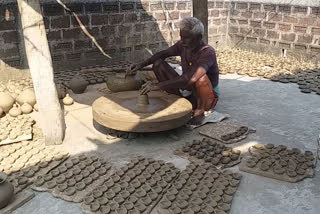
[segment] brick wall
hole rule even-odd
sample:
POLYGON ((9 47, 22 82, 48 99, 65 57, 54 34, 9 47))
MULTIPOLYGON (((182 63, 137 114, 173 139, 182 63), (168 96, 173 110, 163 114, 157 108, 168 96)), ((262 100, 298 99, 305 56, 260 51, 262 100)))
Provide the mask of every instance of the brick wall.
POLYGON ((23 61, 21 57, 21 46, 19 30, 21 28, 19 27, 18 10, 16 4, 9 3, 7 4, 0 4, 0 61, 0 70, 4 70, 10 68, 11 66, 20 68, 23 65, 23 61))
POLYGON ((114 0, 101 3, 76 3, 67 5, 78 14, 83 23, 101 46, 113 59, 111 60, 106 59, 97 49, 88 37, 84 35, 74 17, 65 12, 59 4, 49 4, 43 5, 43 11, 48 38, 53 58, 56 64, 64 64, 64 62, 75 64, 80 62, 84 65, 93 64, 112 64, 117 62, 126 60, 135 61, 148 56, 147 48, 154 52, 167 47, 179 38, 178 21, 182 18, 191 15, 191 5, 189 1, 166 1, 162 4, 160 1, 126 2, 114 0))
POLYGON ((213 46, 214 47, 219 47, 227 45, 227 31, 228 31, 229 1, 217 1, 209 0, 208 3, 208 10, 209 10, 208 14, 209 18, 208 23, 208 30, 209 44, 213 46))
POLYGON ((237 2, 232 2, 230 6, 230 21, 228 33, 230 37, 233 46, 255 49, 262 51, 264 50, 270 52, 270 51, 276 54, 280 54, 285 49, 289 55, 306 57, 315 60, 319 59, 318 53, 320 52, 320 7, 295 6, 291 5, 267 4, 259 3, 237 2))

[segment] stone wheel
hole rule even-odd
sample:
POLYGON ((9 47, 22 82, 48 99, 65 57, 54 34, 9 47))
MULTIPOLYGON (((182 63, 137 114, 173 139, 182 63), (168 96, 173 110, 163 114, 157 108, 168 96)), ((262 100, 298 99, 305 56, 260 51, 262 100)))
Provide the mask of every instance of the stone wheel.
POLYGON ((137 105, 139 95, 139 91, 127 91, 110 94, 99 98, 92 104, 94 121, 103 126, 114 130, 134 132, 156 132, 170 130, 181 126, 185 124, 190 120, 192 111, 192 104, 187 100, 178 96, 158 91, 151 92, 148 94, 149 104, 143 105, 137 105))

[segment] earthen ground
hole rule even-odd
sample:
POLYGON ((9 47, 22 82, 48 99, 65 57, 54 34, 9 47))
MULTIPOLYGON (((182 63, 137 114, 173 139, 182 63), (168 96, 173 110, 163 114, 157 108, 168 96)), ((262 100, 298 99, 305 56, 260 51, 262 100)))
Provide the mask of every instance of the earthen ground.
MULTIPOLYGON (((320 96, 313 94, 304 94, 300 92, 296 84, 282 84, 255 78, 243 77, 235 75, 221 76, 220 88, 222 96, 215 110, 224 113, 228 113, 232 118, 244 122, 257 129, 256 133, 252 134, 246 139, 235 145, 244 152, 251 145, 258 143, 265 144, 269 143, 285 145, 315 152, 317 148, 317 138, 319 134, 320 120, 320 96)), ((174 150, 182 146, 185 142, 197 138, 202 138, 197 130, 191 131, 179 129, 168 132, 155 134, 149 134, 144 137, 133 139, 108 140, 105 135, 97 132, 92 125, 92 111, 89 105, 100 95, 92 89, 103 85, 98 85, 89 87, 89 92, 83 95, 70 95, 81 103, 65 108, 66 112, 67 133, 63 147, 72 154, 97 152, 117 166, 127 163, 129 159, 137 155, 141 155, 172 162, 179 168, 184 169, 189 162, 173 154, 174 150), (175 139, 174 135, 180 139, 175 139)), ((286 214, 317 214, 320 209, 320 169, 319 164, 315 170, 315 178, 309 178, 297 183, 288 183, 241 172, 243 176, 242 181, 234 197, 230 214, 245 214, 249 213, 266 214, 282 213, 286 214)), ((12 213, 17 214, 54 214, 58 213, 71 214, 77 214, 82 213, 80 205, 54 198, 50 193, 36 193, 36 197, 12 213)), ((238 167, 236 166, 232 169, 238 171, 238 167)))

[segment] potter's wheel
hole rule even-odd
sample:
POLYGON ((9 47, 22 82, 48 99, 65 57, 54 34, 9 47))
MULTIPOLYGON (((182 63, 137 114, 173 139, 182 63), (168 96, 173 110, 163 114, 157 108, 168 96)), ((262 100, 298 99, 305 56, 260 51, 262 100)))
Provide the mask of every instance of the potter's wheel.
POLYGON ((99 124, 105 127, 120 131, 141 132, 158 132, 173 129, 181 126, 187 123, 191 117, 192 107, 191 103, 187 100, 178 96, 158 91, 149 92, 147 100, 140 100, 144 97, 139 96, 139 91, 126 91, 110 94, 99 98, 92 103, 93 115, 93 119, 99 124))

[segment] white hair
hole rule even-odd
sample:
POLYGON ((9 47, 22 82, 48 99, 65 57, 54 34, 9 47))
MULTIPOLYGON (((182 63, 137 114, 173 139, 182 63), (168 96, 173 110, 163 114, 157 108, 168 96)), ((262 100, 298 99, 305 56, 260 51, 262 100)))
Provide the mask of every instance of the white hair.
POLYGON ((180 30, 184 30, 189 31, 194 35, 199 35, 203 36, 204 34, 204 26, 202 22, 198 19, 194 17, 187 17, 182 20, 181 19, 180 26, 180 30))

